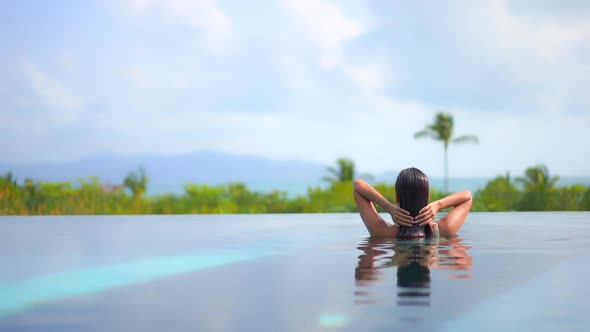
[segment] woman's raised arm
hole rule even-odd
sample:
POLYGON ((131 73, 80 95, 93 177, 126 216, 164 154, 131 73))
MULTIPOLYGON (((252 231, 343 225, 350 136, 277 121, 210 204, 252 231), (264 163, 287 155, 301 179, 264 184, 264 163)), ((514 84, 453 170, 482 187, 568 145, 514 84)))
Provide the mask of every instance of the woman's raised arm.
POLYGON ((420 214, 416 217, 416 221, 423 225, 432 224, 438 212, 442 209, 453 207, 451 211, 437 223, 439 230, 441 236, 449 237, 457 233, 457 232, 463 224, 472 205, 472 196, 470 191, 465 190, 452 194, 441 199, 430 203, 420 211, 420 214))
POLYGON ((393 237, 397 235, 399 227, 396 224, 411 226, 413 222, 413 219, 406 210, 400 208, 389 201, 375 189, 370 185, 361 179, 357 179, 354 183, 354 197, 362 219, 371 236, 386 237, 393 237), (395 224, 389 224, 380 216, 375 208, 374 204, 378 205, 390 214, 395 224))

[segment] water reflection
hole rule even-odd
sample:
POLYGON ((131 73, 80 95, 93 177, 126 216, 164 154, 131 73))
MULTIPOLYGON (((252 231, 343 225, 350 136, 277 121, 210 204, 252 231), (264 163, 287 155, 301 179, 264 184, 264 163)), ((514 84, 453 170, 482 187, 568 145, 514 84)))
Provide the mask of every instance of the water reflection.
POLYGON ((431 268, 451 270, 450 278, 471 278, 472 257, 466 252, 471 248, 463 244, 461 238, 455 237, 450 239, 430 240, 426 239, 416 240, 406 240, 367 238, 360 243, 358 247, 362 252, 358 259, 358 263, 355 270, 356 290, 356 303, 365 304, 378 302, 380 294, 371 293, 372 286, 389 281, 383 277, 388 268, 397 267, 397 304, 405 306, 429 306, 431 290, 431 268))

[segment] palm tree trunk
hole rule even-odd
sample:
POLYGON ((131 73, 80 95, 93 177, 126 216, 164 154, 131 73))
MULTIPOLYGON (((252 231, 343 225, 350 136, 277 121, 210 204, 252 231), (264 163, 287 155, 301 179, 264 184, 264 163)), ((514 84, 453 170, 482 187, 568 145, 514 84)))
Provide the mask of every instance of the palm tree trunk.
POLYGON ((448 146, 446 143, 444 146, 444 165, 445 171, 444 188, 444 192, 446 193, 450 192, 448 190, 448 146))

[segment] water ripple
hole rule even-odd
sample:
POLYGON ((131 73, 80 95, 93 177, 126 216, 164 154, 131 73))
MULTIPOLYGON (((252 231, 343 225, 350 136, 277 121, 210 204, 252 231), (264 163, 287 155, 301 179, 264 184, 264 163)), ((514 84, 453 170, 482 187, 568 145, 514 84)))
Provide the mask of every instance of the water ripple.
POLYGON ((465 244, 461 238, 456 237, 451 239, 429 240, 430 239, 410 240, 384 239, 366 238, 359 243, 357 249, 361 251, 355 271, 356 290, 355 294, 355 304, 373 304, 389 300, 383 294, 383 286, 388 284, 388 276, 394 273, 394 266, 397 283, 396 302, 398 306, 409 307, 430 307, 431 283, 431 269, 449 270, 453 272, 447 275, 451 279, 471 279, 472 257, 467 253, 471 247, 465 244))

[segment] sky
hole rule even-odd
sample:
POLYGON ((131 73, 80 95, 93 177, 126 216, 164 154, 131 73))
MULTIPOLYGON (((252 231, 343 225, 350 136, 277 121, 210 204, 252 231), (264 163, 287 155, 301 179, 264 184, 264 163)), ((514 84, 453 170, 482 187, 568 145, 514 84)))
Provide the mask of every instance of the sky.
POLYGON ((378 173, 415 166, 436 177, 444 174, 442 143, 426 139, 414 140, 414 134, 433 121, 437 110, 453 114, 456 135, 477 134, 480 143, 449 146, 449 175, 454 176, 493 176, 508 171, 520 175, 529 165, 546 164, 551 173, 566 176, 590 176, 590 1, 501 0, 485 1, 376 1, 280 0, 275 1, 157 0, 109 0, 103 1, 10 1, 0 3, 0 162, 15 164, 71 161, 94 155, 173 155, 205 150, 257 155, 278 160, 300 159, 331 164, 342 155, 352 158, 363 171, 378 173))

